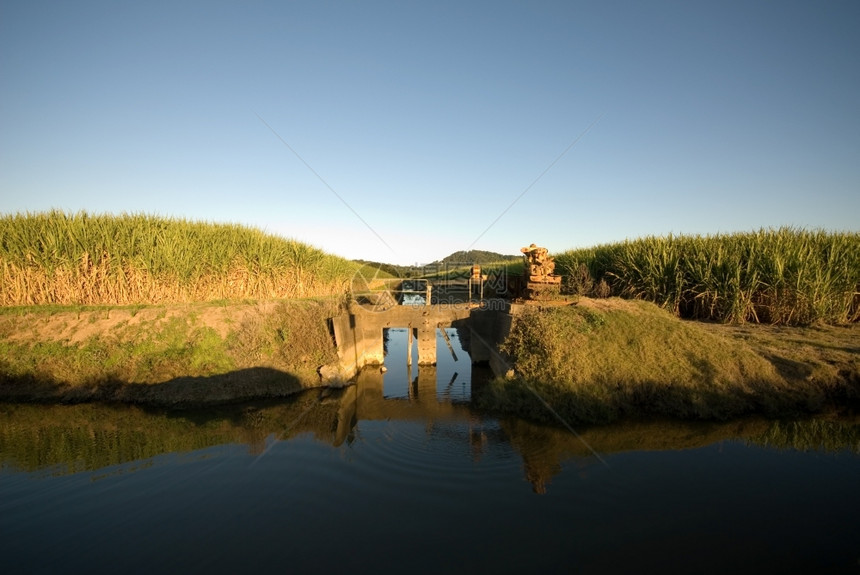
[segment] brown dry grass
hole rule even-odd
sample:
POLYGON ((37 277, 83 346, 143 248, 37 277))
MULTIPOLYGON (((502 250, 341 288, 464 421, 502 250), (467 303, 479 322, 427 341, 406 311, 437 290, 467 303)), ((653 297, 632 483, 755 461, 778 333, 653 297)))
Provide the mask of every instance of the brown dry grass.
POLYGON ((169 276, 157 276, 148 272, 128 267, 112 270, 109 261, 91 264, 72 272, 62 267, 52 271, 23 267, 4 262, 0 274, 0 305, 11 306, 56 304, 63 305, 107 305, 116 306, 136 304, 182 303, 224 300, 262 299, 282 299, 327 296, 344 293, 347 278, 323 279, 307 273, 300 279, 291 274, 264 274, 236 263, 227 273, 202 275, 190 282, 169 276))

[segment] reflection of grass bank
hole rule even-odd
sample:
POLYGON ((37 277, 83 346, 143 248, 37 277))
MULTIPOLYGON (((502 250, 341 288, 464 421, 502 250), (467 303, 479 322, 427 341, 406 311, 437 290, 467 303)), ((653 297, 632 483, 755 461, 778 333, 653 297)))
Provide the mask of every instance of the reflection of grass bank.
POLYGON ((860 398, 860 333, 855 327, 819 328, 820 335, 811 330, 762 331, 681 321, 653 304, 637 301, 582 299, 578 305, 527 311, 517 318, 503 348, 515 361, 518 380, 493 382, 479 400, 489 408, 547 421, 553 417, 528 388, 535 390, 563 417, 574 421, 601 422, 648 413, 700 419, 723 419, 749 413, 777 415, 820 411, 835 403, 860 398), (789 345, 788 334, 797 334, 795 345, 789 345))
POLYGON ((0 404, 0 467, 7 466, 27 471, 51 468, 52 472, 61 474, 95 470, 113 465, 145 460, 168 453, 185 453, 217 445, 232 443, 246 443, 252 454, 261 454, 270 435, 282 441, 299 434, 310 432, 322 440, 333 441, 332 421, 336 418, 338 402, 320 401, 317 393, 296 394, 275 404, 261 403, 218 407, 202 411, 170 411, 148 410, 135 406, 109 405, 93 403, 70 406, 52 405, 0 404))
POLYGON ((666 420, 626 421, 608 425, 580 427, 576 436, 564 428, 539 425, 514 418, 503 420, 502 425, 505 435, 523 459, 526 476, 538 493, 545 493, 553 477, 562 472, 562 463, 572 459, 593 457, 593 451, 603 456, 626 452, 663 451, 698 449, 725 441, 739 441, 749 445, 778 449, 827 452, 845 451, 860 455, 860 419, 852 418, 813 418, 784 421, 775 421, 758 418, 747 418, 723 422, 714 422, 666 420))
POLYGON ((34 308, 6 309, 0 317, 0 398, 34 400, 78 400, 101 399, 163 403, 220 401, 265 395, 282 395, 318 381, 316 369, 337 356, 325 320, 333 313, 335 305, 332 301, 294 301, 257 304, 196 304, 144 307, 65 310, 34 308))
POLYGON ((846 450, 856 453, 860 453, 860 424, 857 420, 821 419, 808 419, 792 421, 775 421, 760 434, 750 435, 747 439, 748 443, 779 449, 791 449, 805 451, 835 451, 846 450))

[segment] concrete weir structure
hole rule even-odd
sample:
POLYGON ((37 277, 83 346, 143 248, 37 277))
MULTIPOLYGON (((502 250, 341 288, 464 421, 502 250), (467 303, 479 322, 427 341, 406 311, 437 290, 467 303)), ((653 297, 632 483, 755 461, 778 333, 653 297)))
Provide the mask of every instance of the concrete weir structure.
MULTIPOLYGON (((331 319, 338 355, 338 362, 322 367, 320 373, 323 383, 329 384, 344 383, 354 378, 359 371, 366 366, 384 364, 383 330, 391 328, 407 328, 417 340, 418 355, 417 360, 418 365, 435 365, 437 356, 437 329, 456 326, 474 362, 489 361, 495 371, 499 371, 494 364, 501 360, 494 349, 510 327, 509 306, 499 300, 499 306, 478 306, 463 304, 439 304, 415 306, 398 305, 387 309, 367 308, 354 303, 343 313, 331 319)), ((506 371, 501 365, 502 374, 506 371)))

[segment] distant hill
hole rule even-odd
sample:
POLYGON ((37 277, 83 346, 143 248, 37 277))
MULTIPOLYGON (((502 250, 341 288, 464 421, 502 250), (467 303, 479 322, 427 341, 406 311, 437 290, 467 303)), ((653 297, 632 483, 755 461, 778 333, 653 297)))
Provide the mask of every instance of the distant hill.
POLYGON ((499 253, 481 250, 469 250, 467 251, 457 251, 444 258, 436 263, 449 264, 455 263, 484 264, 494 263, 504 261, 519 261, 523 255, 504 255, 499 253))
POLYGON ((521 262, 522 255, 505 255, 494 252, 479 250, 470 250, 454 252, 441 260, 418 266, 407 266, 357 259, 351 261, 357 264, 378 269, 383 275, 387 274, 393 277, 407 278, 412 277, 421 277, 431 269, 447 265, 459 266, 477 264, 482 265, 497 264, 501 262, 521 262))
POLYGON ((378 269, 383 275, 389 275, 392 277, 402 277, 406 276, 409 269, 411 269, 411 266, 401 266, 399 265, 372 261, 360 259, 354 259, 353 262, 364 266, 378 269))

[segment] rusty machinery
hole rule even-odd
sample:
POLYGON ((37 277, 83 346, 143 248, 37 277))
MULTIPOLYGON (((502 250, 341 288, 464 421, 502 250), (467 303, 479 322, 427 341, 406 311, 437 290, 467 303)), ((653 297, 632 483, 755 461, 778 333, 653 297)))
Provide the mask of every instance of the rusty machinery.
POLYGON ((520 249, 524 256, 524 279, 526 280, 522 294, 524 298, 535 300, 549 299, 559 295, 562 277, 554 273, 555 264, 547 249, 533 243, 529 246, 520 249))

